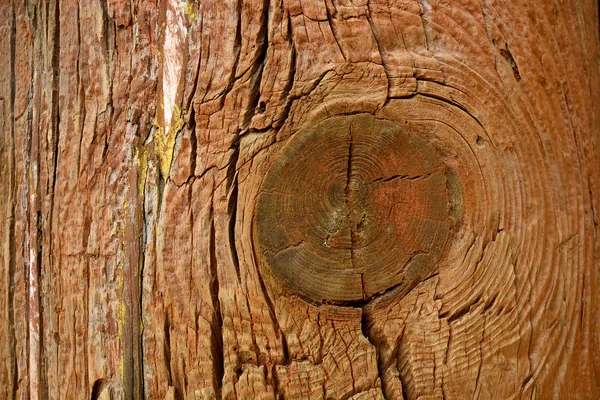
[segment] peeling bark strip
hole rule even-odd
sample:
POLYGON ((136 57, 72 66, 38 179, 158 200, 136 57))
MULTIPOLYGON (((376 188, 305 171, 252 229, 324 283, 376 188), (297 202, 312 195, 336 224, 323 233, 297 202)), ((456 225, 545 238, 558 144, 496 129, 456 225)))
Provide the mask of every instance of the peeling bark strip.
POLYGON ((597 1, 421 0, 186 0, 123 1, 9 0, 0 6, 0 187, 0 398, 312 399, 525 398, 600 398, 600 319, 598 313, 600 241, 600 39, 597 1))

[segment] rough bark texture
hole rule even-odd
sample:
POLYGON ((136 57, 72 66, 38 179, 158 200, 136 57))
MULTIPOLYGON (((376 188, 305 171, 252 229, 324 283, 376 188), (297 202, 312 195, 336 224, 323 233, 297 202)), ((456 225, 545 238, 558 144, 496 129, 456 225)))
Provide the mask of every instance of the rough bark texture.
POLYGON ((5 0, 0 7, 0 398, 309 399, 600 398, 600 226, 600 50, 598 4, 595 0, 205 0, 201 1, 47 0, 5 0))

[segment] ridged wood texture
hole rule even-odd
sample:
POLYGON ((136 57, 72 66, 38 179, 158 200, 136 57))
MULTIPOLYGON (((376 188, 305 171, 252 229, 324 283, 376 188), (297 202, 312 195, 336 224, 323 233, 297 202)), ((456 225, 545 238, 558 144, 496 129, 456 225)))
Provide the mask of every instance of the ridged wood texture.
MULTIPOLYGON (((600 247, 600 83, 598 4, 596 0, 206 0, 198 1, 50 0, 0 1, 0 399, 52 398, 247 399, 409 399, 600 398, 600 321, 598 311, 600 247), (435 154, 440 169, 418 170, 427 157, 410 158, 396 175, 374 176, 422 197, 405 199, 415 207, 439 201, 444 216, 436 226, 400 215, 392 221, 406 238, 425 231, 420 245, 390 245, 402 261, 433 249, 440 254, 424 269, 415 268, 412 285, 379 284, 327 301, 327 290, 312 296, 303 280, 294 287, 273 273, 257 236, 268 218, 259 205, 294 141, 302 141, 308 129, 335 119, 367 118, 397 126, 435 154), (424 240, 439 234, 442 246, 424 240)), ((315 161, 298 170, 288 169, 290 182, 323 182, 332 172, 315 161)), ((356 250, 351 228, 344 248, 356 250)), ((379 135, 364 128, 357 138, 379 135)))

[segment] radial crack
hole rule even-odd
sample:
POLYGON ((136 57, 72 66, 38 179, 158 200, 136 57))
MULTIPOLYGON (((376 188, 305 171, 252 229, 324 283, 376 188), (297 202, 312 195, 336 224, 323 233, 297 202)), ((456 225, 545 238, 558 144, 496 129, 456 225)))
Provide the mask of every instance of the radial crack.
POLYGON ((355 231, 355 227, 352 221, 353 208, 354 204, 353 203, 351 181, 353 173, 354 142, 352 132, 352 126, 349 127, 348 154, 348 158, 346 180, 345 195, 347 211, 347 217, 350 228, 350 252, 352 267, 355 268, 355 246, 358 240, 358 236, 355 231))

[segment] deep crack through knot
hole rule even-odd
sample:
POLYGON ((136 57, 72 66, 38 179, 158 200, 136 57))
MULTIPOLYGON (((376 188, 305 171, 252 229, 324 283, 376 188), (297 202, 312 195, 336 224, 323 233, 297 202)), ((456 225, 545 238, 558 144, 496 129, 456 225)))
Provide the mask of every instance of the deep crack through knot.
POLYGON ((347 177, 345 191, 345 195, 347 210, 347 216, 350 233, 350 252, 352 267, 355 268, 355 248, 359 238, 355 230, 352 216, 354 203, 353 198, 352 178, 353 174, 353 159, 354 155, 353 150, 354 143, 352 133, 352 127, 350 124, 349 129, 348 152, 347 177))

